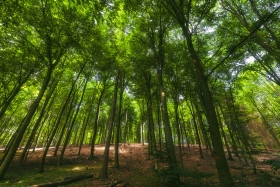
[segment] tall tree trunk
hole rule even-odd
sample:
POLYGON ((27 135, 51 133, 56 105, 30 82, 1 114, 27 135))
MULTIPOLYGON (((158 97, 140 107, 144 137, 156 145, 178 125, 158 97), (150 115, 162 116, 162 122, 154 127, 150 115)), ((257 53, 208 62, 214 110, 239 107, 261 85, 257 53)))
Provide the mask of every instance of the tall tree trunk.
MULTIPOLYGON (((8 126, 11 122, 11 120, 16 112, 18 111, 18 109, 20 106, 18 103, 16 108, 8 118, 3 122, 3 126, 1 127, 0 134, 1 134, 0 137, 2 138, 4 134, 5 131, 7 130, 8 126)), ((0 141, 3 142, 5 141, 0 141)))
POLYGON ((259 108, 257 104, 252 96, 250 96, 251 101, 252 103, 259 113, 261 117, 264 124, 264 125, 270 133, 271 134, 274 141, 278 149, 280 149, 280 142, 274 131, 274 130, 270 125, 265 118, 265 117, 259 108))
POLYGON ((224 139, 224 141, 228 154, 229 160, 233 160, 233 159, 230 148, 229 147, 227 140, 227 138, 224 131, 223 127, 223 123, 222 123, 219 112, 218 107, 216 107, 217 114, 219 123, 221 128, 222 135, 224 139))
POLYGON ((94 98, 93 96, 92 99, 92 100, 90 104, 88 114, 84 125, 85 127, 83 128, 83 132, 82 137, 79 148, 78 156, 80 156, 80 152, 82 147, 83 141, 84 143, 84 138, 86 130, 89 120, 91 117, 91 113, 93 104, 95 99, 94 98))
POLYGON ((150 156, 150 154, 152 154, 156 155, 155 157, 154 155, 155 161, 155 168, 158 169, 158 161, 157 157, 158 152, 156 144, 155 134, 153 116, 152 98, 151 91, 151 80, 152 76, 150 72, 143 70, 142 70, 146 84, 147 89, 146 94, 147 100, 147 104, 148 122, 148 137, 147 135, 149 142, 149 152, 148 156, 150 156))
POLYGON ((34 141, 34 145, 33 152, 35 152, 36 147, 38 143, 39 139, 40 138, 42 134, 42 130, 44 125, 46 121, 50 116, 46 115, 45 119, 43 121, 37 134, 37 136, 35 140, 34 141))
POLYGON ((194 100, 194 105, 196 109, 198 117, 202 131, 202 133, 203 133, 206 144, 210 150, 211 156, 214 157, 214 155, 212 147, 208 137, 207 132, 204 126, 201 114, 201 112, 198 107, 196 102, 194 100))
POLYGON ((30 76, 34 71, 32 68, 27 75, 21 80, 19 82, 15 87, 10 95, 7 99, 2 105, 1 103, 0 109, 1 107, 0 114, 0 121, 1 119, 4 115, 6 111, 10 105, 13 100, 20 91, 21 88, 26 81, 27 83, 27 81, 30 76))
MULTIPOLYGON (((239 118, 237 111, 238 109, 235 108, 235 104, 233 95, 232 90, 230 85, 229 93, 230 91, 230 98, 231 104, 230 106, 233 112, 233 114, 235 121, 233 121, 232 126, 234 128, 237 135, 237 137, 239 137, 238 141, 241 141, 245 148, 247 154, 250 160, 253 167, 253 170, 256 175, 256 169, 255 162, 252 156, 251 152, 251 148, 249 140, 249 138, 246 133, 245 135, 244 129, 241 124, 239 118)), ((241 152, 245 152, 244 151, 241 145, 241 152)), ((244 154, 244 159, 246 159, 246 158, 244 154)), ((247 161, 246 162, 247 164, 247 161)))
POLYGON ((41 88, 37 97, 32 104, 28 112, 24 118, 24 119, 22 122, 19 127, 19 130, 7 155, 5 159, 2 163, 0 169, 0 178, 1 180, 4 176, 16 152, 19 145, 28 126, 44 94, 47 88, 50 81, 53 69, 52 65, 51 64, 48 68, 47 73, 45 77, 41 88))
MULTIPOLYGON (((40 113, 39 117, 38 117, 36 122, 33 128, 31 133, 30 134, 29 138, 21 155, 19 159, 20 166, 21 164, 22 166, 27 151, 30 147, 36 132, 41 123, 40 123, 44 115, 48 104, 59 81, 59 80, 60 79, 56 80, 49 91, 49 92, 46 97, 45 101, 40 113)), ((53 103, 54 99, 54 97, 52 100, 53 103)))
POLYGON ((118 117, 118 121, 116 125, 117 128, 116 129, 115 146, 115 168, 120 168, 119 163, 119 158, 118 154, 119 148, 119 138, 120 134, 121 120, 122 105, 123 93, 125 85, 124 84, 125 78, 125 74, 124 72, 120 72, 120 79, 119 83, 120 85, 119 100, 119 104, 118 117))
POLYGON ((44 169, 45 159, 49 148, 55 135, 61 119, 64 111, 68 103, 69 102, 73 91, 76 83, 80 76, 80 75, 82 72, 85 66, 85 64, 84 64, 81 69, 75 80, 72 85, 71 89, 66 100, 64 104, 57 120, 54 126, 54 128, 50 136, 45 149, 43 153, 42 158, 40 170, 40 172, 44 172, 44 169))
POLYGON ((110 120, 110 123, 108 129, 108 133, 107 137, 106 142, 104 153, 102 164, 101 177, 103 178, 107 178, 108 161, 109 157, 110 142, 112 133, 114 119, 115 117, 115 111, 117 99, 118 86, 118 82, 119 78, 120 70, 118 70, 115 80, 115 82, 114 95, 112 103, 112 112, 110 120))
POLYGON ((141 125, 141 139, 142 145, 143 147, 145 142, 144 135, 144 98, 143 100, 142 106, 142 110, 141 125))
MULTIPOLYGON (((49 113, 54 102, 55 101, 57 92, 56 92, 49 104, 47 109, 45 111, 45 116, 46 116, 42 123, 38 126, 42 126, 41 127, 38 134, 37 139, 42 129, 43 125, 46 122, 47 118, 49 123, 53 117, 53 115, 49 115, 49 113)), ((38 141, 34 139, 35 137, 35 133, 34 136, 32 139, 32 141, 31 141, 28 149, 30 149, 33 143, 38 141)), ((28 154, 29 150, 25 156, 24 162, 25 162, 28 156, 28 154)), ((34 153, 35 151, 35 145, 33 151, 34 153)))
POLYGON ((182 113, 181 111, 182 125, 182 129, 185 135, 186 139, 187 146, 190 147, 190 146, 189 143, 190 145, 188 134, 187 136, 187 131, 186 131, 184 118, 182 113))
POLYGON ((78 156, 80 156, 80 151, 81 153, 82 146, 84 142, 84 139, 87 126, 87 117, 84 117, 82 129, 81 130, 82 134, 81 134, 79 147, 78 156))
MULTIPOLYGON (((233 131, 233 119, 231 114, 229 114, 230 116, 230 124, 229 126, 229 122, 227 122, 226 126, 228 127, 230 138, 231 138, 232 146, 234 152, 233 152, 236 157, 238 157, 239 161, 241 161, 241 158, 238 153, 237 146, 237 141, 235 139, 233 131)), ((227 117, 222 109, 220 103, 219 105, 220 109, 223 116, 223 119, 226 121, 228 121, 227 118, 227 117)), ((242 156, 245 160, 247 164, 247 161, 244 155, 244 153, 245 152, 241 151, 242 156)), ((227 107, 229 111, 229 106, 227 102, 227 107)), ((242 150, 242 147, 241 148, 242 150)))
POLYGON ((178 105, 178 100, 176 99, 174 99, 174 109, 175 113, 176 127, 178 139, 179 156, 180 160, 180 166, 183 167, 183 157, 181 147, 181 134, 179 124, 179 118, 178 107, 179 103, 178 105))
POLYGON ((127 135, 127 122, 128 108, 126 110, 125 117, 124 128, 123 141, 125 147, 127 135))
POLYGON ((89 76, 86 80, 82 93, 79 104, 78 105, 78 106, 73 119, 72 120, 70 127, 66 136, 64 144, 62 149, 61 152, 58 162, 58 165, 61 166, 62 164, 64 153, 67 146, 72 133, 72 130, 75 124, 75 122, 79 112, 83 99, 87 84, 89 80, 89 76))
POLYGON ((169 168, 176 168, 177 166, 177 161, 175 153, 175 150, 172 137, 172 132, 169 119, 167 105, 166 99, 166 95, 163 82, 162 70, 164 63, 163 41, 163 35, 164 35, 162 27, 161 22, 160 20, 160 28, 161 28, 159 32, 159 49, 157 53, 154 45, 154 52, 157 58, 156 59, 156 65, 158 80, 160 93, 161 103, 161 110, 165 133, 166 147, 167 154, 169 162, 169 168))
POLYGON ((160 108, 160 104, 159 99, 160 95, 158 92, 157 97, 157 118, 159 134, 159 150, 162 151, 162 138, 161 123, 160 108))
POLYGON ((233 181, 229 169, 223 148, 221 137, 219 130, 219 127, 215 110, 212 99, 212 96, 208 85, 207 78, 203 69, 201 60, 196 51, 193 45, 192 34, 189 29, 190 23, 189 24, 191 9, 192 11, 192 1, 190 0, 188 2, 187 13, 182 13, 181 15, 182 10, 175 1, 168 1, 169 6, 170 4, 169 10, 174 12, 175 18, 181 26, 183 33, 187 42, 188 50, 194 66, 195 67, 196 79, 198 80, 198 84, 200 88, 201 95, 203 95, 203 99, 201 103, 204 105, 207 120, 210 126, 210 135, 212 140, 216 166, 218 173, 219 178, 222 186, 233 186, 233 181))
MULTIPOLYGON (((167 152, 169 168, 172 169, 177 167, 177 161, 175 153, 175 148, 173 142, 172 136, 172 132, 169 119, 167 107, 165 88, 164 87, 162 71, 163 71, 165 57, 164 50, 164 36, 166 28, 165 27, 162 23, 162 17, 161 4, 160 7, 160 14, 158 34, 158 38, 156 39, 155 36, 156 29, 151 27, 150 29, 149 27, 150 33, 149 31, 148 35, 150 39, 152 49, 155 56, 155 62, 158 80, 158 84, 160 93, 161 109, 163 122, 164 126, 166 145, 166 152, 167 152), (158 45, 156 45, 156 40, 158 39, 158 45)), ((178 183, 178 177, 175 178, 171 180, 177 180, 178 183)))
MULTIPOLYGON (((97 132, 98 123, 99 119, 100 108, 102 101, 103 96, 105 92, 107 83, 107 78, 103 83, 103 87, 100 94, 98 101, 98 104, 97 105, 95 118, 94 125, 93 133, 91 141, 91 150, 90 155, 88 159, 91 160, 94 158, 94 150, 96 138, 97 132)), ((102 133, 102 137, 104 134, 105 133, 102 133)))
POLYGON ((73 109, 75 106, 74 102, 75 98, 75 92, 73 95, 72 101, 69 107, 66 117, 66 119, 62 128, 60 132, 60 134, 57 142, 56 143, 56 144, 53 156, 56 157, 57 155, 58 150, 61 143, 63 137, 65 133, 65 130, 68 124, 68 121, 72 122, 71 121, 72 117, 73 119, 74 111, 73 109))
POLYGON ((218 124, 217 117, 213 103, 211 93, 209 89, 207 79, 204 73, 203 69, 201 65, 201 61, 196 52, 193 46, 192 40, 192 36, 190 33, 188 28, 184 27, 182 27, 184 35, 185 35, 187 42, 189 51, 196 70, 196 77, 198 81, 200 89, 201 92, 203 96, 203 101, 200 103, 203 103, 205 109, 206 115, 207 120, 210 126, 210 135, 212 140, 216 166, 220 180, 222 186, 231 186, 234 184, 233 183, 224 151, 219 130, 219 126, 218 124))
POLYGON ((200 139, 197 125, 196 120, 195 114, 192 104, 193 106, 192 101, 189 107, 190 110, 193 118, 193 122, 195 129, 195 131, 199 147, 199 150, 201 159, 203 159, 203 155, 201 146, 201 142, 200 139))

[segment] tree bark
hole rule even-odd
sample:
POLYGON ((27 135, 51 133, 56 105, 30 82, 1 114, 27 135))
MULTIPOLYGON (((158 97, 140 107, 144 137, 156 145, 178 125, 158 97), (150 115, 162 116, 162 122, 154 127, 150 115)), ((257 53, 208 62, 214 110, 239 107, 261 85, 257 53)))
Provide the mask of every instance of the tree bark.
POLYGON ((66 136, 64 144, 62 149, 61 152, 58 162, 58 165, 61 166, 62 164, 64 153, 67 146, 72 133, 72 130, 75 124, 75 122, 79 112, 83 99, 87 84, 89 80, 89 76, 86 80, 82 93, 79 104, 78 105, 78 106, 73 119, 72 120, 70 127, 66 136))
POLYGON ((119 148, 119 138, 120 134, 121 120, 122 106, 123 92, 125 88, 124 82, 125 80, 125 74, 124 72, 120 72, 120 82, 119 80, 120 84, 119 101, 118 119, 118 121, 116 127, 117 127, 116 129, 115 146, 115 168, 119 169, 120 168, 119 163, 119 158, 118 154, 119 148))
POLYGON ((201 89, 200 89, 203 96, 203 101, 201 102, 204 106, 207 120, 210 126, 210 135, 212 140, 215 158, 216 167, 218 172, 219 178, 222 186, 233 186, 233 181, 229 169, 226 159, 222 144, 221 137, 219 130, 219 127, 212 99, 212 95, 209 89, 207 78, 203 69, 201 60, 196 51, 193 45, 192 37, 192 33, 190 32, 189 27, 190 15, 192 7, 192 1, 190 0, 188 2, 187 13, 182 13, 182 11, 179 7, 176 1, 168 1, 169 8, 167 7, 170 11, 172 11, 175 18, 181 26, 183 33, 187 42, 188 50, 193 64, 195 68, 196 77, 198 81, 198 84, 201 89))
POLYGON ((127 131, 127 122, 128 108, 126 110, 125 116, 124 129, 123 139, 124 147, 126 143, 127 131))
POLYGON ((222 135, 224 139, 224 141, 228 154, 229 160, 233 160, 233 158, 231 152, 231 151, 228 144, 226 135, 223 128, 223 124, 221 120, 219 112, 218 107, 216 107, 217 114, 219 123, 221 128, 222 135))
POLYGON ((64 104, 57 120, 54 126, 54 128, 51 134, 47 143, 46 147, 42 156, 41 166, 40 168, 40 172, 44 172, 45 157, 46 157, 48 150, 56 133, 58 127, 64 111, 67 105, 70 100, 70 98, 74 89, 76 83, 80 76, 80 75, 82 72, 85 66, 85 64, 84 64, 81 69, 78 75, 77 76, 77 77, 72 85, 71 89, 66 100, 64 104))
POLYGON ((4 115, 6 111, 10 105, 12 101, 20 91, 22 86, 23 86, 24 83, 27 82, 28 79, 33 72, 34 72, 32 68, 27 75, 21 80, 19 82, 15 87, 10 95, 7 99, 2 105, 1 103, 0 117, 0 121, 1 119, 4 115))
POLYGON ((71 122, 72 117, 73 119, 74 111, 73 109, 75 106, 74 102, 75 98, 75 92, 73 95, 72 101, 69 107, 67 114, 66 119, 62 128, 60 132, 60 134, 57 142, 56 143, 55 150, 53 156, 56 157, 57 155, 58 150, 62 140, 63 136, 65 132, 66 127, 67 127, 69 119, 71 122))
MULTIPOLYGON (((100 108, 102 101, 103 96, 105 92, 107 83, 107 78, 103 83, 103 87, 102 89, 98 100, 98 104, 97 105, 95 118, 94 125, 93 133, 91 141, 91 150, 90 155, 88 159, 91 160, 94 158, 94 150, 96 138, 97 132, 98 123, 99 119, 100 108)), ((102 135, 104 134, 103 132, 102 135)))
POLYGON ((47 73, 45 77, 41 88, 37 97, 32 104, 29 110, 21 124, 20 124, 18 133, 17 134, 5 159, 2 163, 0 169, 0 179, 3 179, 4 176, 14 156, 26 130, 42 98, 45 92, 50 81, 53 69, 54 68, 50 65, 48 68, 47 73))
POLYGON ((192 104, 192 101, 189 107, 190 110, 193 118, 193 123, 195 128, 196 138, 197 136, 197 141, 199 146, 199 150, 201 159, 203 159, 203 155, 201 146, 201 142, 200 139, 197 125, 196 120, 195 114, 194 111, 192 104))
MULTIPOLYGON (((88 117, 84 117, 82 129, 81 128, 82 134, 80 140, 79 148, 78 155, 79 157, 80 155, 80 153, 82 148, 83 142, 84 144, 84 139, 87 126, 88 120, 87 121, 88 117)), ((88 112, 89 114, 90 116, 90 112, 88 112)))
POLYGON ((102 164, 102 168, 100 177, 101 176, 103 178, 107 178, 108 161, 109 157, 110 142, 112 133, 114 119, 115 117, 115 111, 117 99, 118 86, 118 82, 119 78, 120 70, 118 70, 115 80, 115 82, 114 95, 112 103, 112 111, 111 115, 110 122, 108 129, 108 133, 106 141, 105 149, 102 164))
MULTIPOLYGON (((160 28, 158 32, 159 35, 158 40, 159 38, 158 50, 156 47, 155 42, 154 33, 152 33, 149 35, 152 45, 152 49, 154 53, 155 57, 156 67, 157 72, 159 89, 160 93, 161 108, 162 116, 164 126, 166 145, 166 149, 168 158, 169 168, 172 169, 177 167, 177 161, 175 153, 175 150, 172 137, 172 131, 170 125, 169 117, 168 114, 166 98, 166 93, 164 88, 163 79, 162 73, 164 65, 164 50, 163 46, 164 40, 164 30, 165 30, 162 25, 162 20, 160 16, 160 28)), ((151 29, 152 30, 151 32, 155 32, 151 29)))
POLYGON ((279 150, 280 148, 280 142, 274 131, 274 130, 270 125, 265 118, 263 114, 257 105, 257 104, 252 96, 250 96, 250 98, 252 103, 255 107, 259 113, 261 117, 264 124, 264 125, 270 133, 272 137, 273 138, 276 145, 279 150))
MULTIPOLYGON (((34 137, 37 130, 41 123, 40 123, 44 115, 48 104, 59 81, 59 79, 55 81, 46 97, 44 104, 42 108, 39 116, 33 128, 31 133, 30 134, 29 138, 21 155, 19 159, 19 164, 22 165, 27 151, 29 149, 34 137)), ((54 101, 54 98, 53 99, 54 101)))
MULTIPOLYGON (((175 115, 176 127, 178 139, 179 156, 180 160, 180 166, 183 167, 183 157, 181 147, 181 135, 179 123, 178 104, 179 106, 178 102, 178 98, 174 99, 174 107, 175 115)), ((178 97, 177 95, 176 97, 178 97)))
POLYGON ((213 156, 214 158, 214 155, 211 143, 210 142, 208 137, 207 132, 204 126, 200 110, 199 109, 196 102, 194 102, 194 105, 196 109, 199 121, 201 126, 202 132, 203 133, 206 144, 210 150, 212 158, 213 156))

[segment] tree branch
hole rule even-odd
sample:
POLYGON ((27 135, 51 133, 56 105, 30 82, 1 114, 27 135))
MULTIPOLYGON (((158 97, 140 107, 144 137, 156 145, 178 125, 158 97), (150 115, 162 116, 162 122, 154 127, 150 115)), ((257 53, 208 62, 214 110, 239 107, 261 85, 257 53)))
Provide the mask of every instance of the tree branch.
POLYGON ((272 12, 262 21, 261 22, 252 32, 243 39, 236 45, 231 49, 227 56, 218 63, 210 72, 206 77, 207 80, 211 74, 221 65, 235 52, 238 48, 239 47, 248 39, 265 23, 272 17, 272 15, 280 9, 280 6, 279 6, 272 12))

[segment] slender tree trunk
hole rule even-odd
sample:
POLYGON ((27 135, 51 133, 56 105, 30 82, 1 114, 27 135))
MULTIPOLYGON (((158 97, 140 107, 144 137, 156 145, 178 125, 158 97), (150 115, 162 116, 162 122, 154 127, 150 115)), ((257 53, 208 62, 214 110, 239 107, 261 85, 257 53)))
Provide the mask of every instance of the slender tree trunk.
MULTIPOLYGON (((177 160, 176 158, 174 145, 172 137, 172 132, 169 119, 167 106, 165 89, 164 88, 162 71, 163 71, 165 57, 164 50, 164 39, 165 29, 166 29, 162 24, 162 12, 160 12, 159 26, 158 33, 158 44, 156 48, 156 39, 154 35, 155 29, 156 28, 151 28, 151 33, 147 33, 151 41, 151 45, 153 52, 155 56, 156 70, 157 71, 158 83, 160 93, 161 109, 163 122, 164 126, 166 145, 166 152, 167 152, 169 168, 172 169, 177 167, 177 160)), ((177 180, 176 182, 178 182, 179 177, 175 177, 175 178, 171 180, 177 180)))
MULTIPOLYGON (((150 154, 153 154, 154 156, 155 165, 155 169, 158 169, 159 167, 159 165, 157 157, 158 152, 156 144, 155 134, 154 125, 153 116, 152 103, 152 99, 150 91, 149 91, 148 96, 149 98, 147 102, 147 107, 149 123, 148 126, 148 134, 150 150, 150 154)), ((150 88, 148 89, 150 90, 150 88)))
POLYGON ((216 108, 218 119, 218 120, 220 124, 222 135, 224 139, 224 141, 228 154, 229 160, 233 160, 233 159, 230 148, 229 147, 225 133, 223 128, 223 124, 221 120, 218 108, 217 106, 216 108))
POLYGON ((142 110, 141 125, 141 139, 142 145, 143 147, 145 142, 144 135, 144 101, 143 99, 142 110))
POLYGON ((70 137, 71 137, 73 127, 74 129, 75 122, 79 112, 83 99, 87 84, 89 80, 89 76, 86 80, 82 93, 79 104, 78 105, 78 106, 73 119, 72 120, 70 127, 66 136, 64 144, 62 149, 61 152, 58 162, 58 165, 61 166, 62 164, 64 153, 69 142, 70 137))
POLYGON ((84 140, 86 130, 87 126, 87 117, 85 117, 83 121, 83 126, 81 130, 82 131, 82 135, 81 135, 79 147, 78 156, 80 156, 80 154, 84 140))
POLYGON ((178 139, 179 156, 180 160, 180 166, 183 167, 183 157, 181 147, 181 134, 179 125, 179 121, 178 106, 178 102, 177 98, 175 102, 174 100, 174 109, 175 113, 176 127, 178 139))
POLYGON ((158 118, 158 123, 159 137, 159 150, 162 151, 162 138, 161 123, 160 109, 160 105, 159 98, 160 97, 158 93, 157 95, 157 118, 158 116, 157 120, 158 118))
POLYGON ((107 178, 108 161, 109 157, 110 142, 112 133, 114 119, 115 117, 115 111, 117 99, 118 86, 118 82, 119 78, 120 70, 118 70, 115 80, 114 97, 113 96, 112 108, 112 112, 110 120, 110 123, 108 129, 108 133, 106 141, 105 149, 102 164, 101 177, 103 178, 107 178))
POLYGON ((147 104, 148 122, 148 137, 147 135, 149 142, 149 155, 148 153, 149 158, 148 159, 150 158, 150 154, 156 155, 155 157, 154 155, 155 163, 155 169, 158 169, 159 166, 157 156, 158 152, 156 144, 155 134, 153 116, 152 98, 151 91, 151 80, 152 76, 151 73, 144 70, 142 70, 146 84, 147 89, 146 94, 147 100, 147 104))
MULTIPOLYGON (((107 81, 106 79, 103 83, 103 87, 98 100, 98 104, 97 105, 95 118, 94 125, 93 133, 91 143, 91 150, 90 155, 88 159, 91 160, 94 158, 94 150, 96 138, 97 132, 98 122, 99 118, 100 108, 102 101, 102 99, 106 89, 106 81, 107 81)), ((105 133, 102 133, 102 137, 104 134, 105 133)))
MULTIPOLYGON (((38 117, 36 122, 33 128, 28 140, 22 153, 19 160, 20 165, 22 165, 27 151, 30 147, 36 132, 41 123, 41 121, 44 115, 48 104, 59 81, 59 79, 56 81, 55 81, 46 97, 45 101, 40 113, 39 117, 38 117)), ((52 100, 51 104, 53 103, 55 96, 52 100)))
POLYGON ((25 82, 27 82, 28 79, 33 72, 34 72, 33 69, 26 75, 27 76, 22 79, 24 80, 20 80, 18 84, 13 90, 11 94, 6 101, 2 104, 0 108, 1 108, 0 113, 0 121, 1 119, 4 115, 6 111, 10 105, 13 100, 20 91, 22 86, 25 82))
POLYGON ((221 186, 233 186, 233 181, 229 169, 223 148, 222 144, 221 137, 219 130, 219 127, 212 99, 212 96, 208 85, 207 78, 203 69, 201 60, 198 55, 193 45, 192 34, 189 29, 190 23, 189 24, 191 9, 192 11, 192 1, 190 0, 188 3, 187 11, 186 14, 182 13, 181 15, 181 9, 175 1, 168 1, 168 5, 170 5, 168 9, 174 13, 176 19, 180 25, 182 29, 184 35, 187 42, 188 50, 193 64, 195 68, 196 78, 197 78, 199 87, 200 87, 201 95, 203 95, 203 99, 201 103, 204 105, 207 120, 210 126, 210 135, 212 140, 216 166, 221 184, 221 186))
POLYGON ((44 169, 45 159, 49 148, 55 135, 61 119, 64 111, 68 103, 69 102, 73 91, 76 83, 80 76, 80 75, 82 72, 85 66, 85 64, 84 64, 81 69, 77 77, 72 85, 71 89, 66 100, 64 104, 57 120, 54 126, 54 128, 51 134, 47 143, 46 147, 42 156, 41 166, 40 168, 40 172, 44 172, 44 169))
POLYGON ((83 130, 84 128, 82 137, 79 148, 78 156, 80 156, 80 152, 82 147, 83 141, 84 143, 84 138, 86 130, 89 120, 91 117, 91 113, 93 104, 95 99, 94 98, 93 96, 92 99, 92 100, 90 104, 88 113, 85 123, 85 128, 84 126, 83 130))
POLYGON ((41 125, 38 134, 37 132, 37 136, 34 142, 34 145, 33 152, 35 152, 36 147, 38 143, 40 136, 41 138, 41 133, 45 122, 49 116, 48 117, 46 116, 41 125))
POLYGON ((124 126, 124 130, 123 141, 125 147, 127 135, 127 122, 128 108, 126 110, 125 119, 124 126))
POLYGON ((119 158, 118 154, 119 148, 119 139, 121 123, 121 119, 122 105, 123 93, 125 85, 124 84, 125 78, 125 74, 124 72, 120 72, 120 82, 119 80, 120 84, 119 101, 118 119, 118 121, 116 126, 116 130, 115 145, 115 168, 119 169, 120 168, 119 163, 119 158))
POLYGON ((257 104, 252 96, 250 96, 251 101, 254 106, 255 106, 261 117, 265 126, 272 136, 272 137, 274 141, 277 146, 278 149, 280 149, 280 142, 274 131, 274 130, 270 125, 265 118, 263 114, 257 105, 257 104))
POLYGON ((17 134, 5 159, 2 163, 0 169, 0 178, 1 180, 4 176, 15 154, 25 132, 41 100, 42 99, 45 92, 50 81, 53 69, 52 65, 51 64, 48 68, 47 73, 44 79, 44 81, 37 97, 32 104, 29 110, 21 124, 20 124, 18 133, 17 134))
MULTIPOLYGON (((162 117, 164 125, 165 134, 166 144, 166 149, 168 157, 169 163, 169 167, 172 168, 176 168, 177 166, 177 160, 175 154, 175 150, 172 137, 172 131, 170 125, 169 119, 167 106, 165 89, 164 89, 162 77, 162 68, 164 60, 162 45, 163 41, 163 36, 162 36, 160 40, 161 40, 160 51, 159 50, 158 60, 156 60, 157 64, 157 72, 161 97, 161 105, 162 117)), ((161 35, 163 35, 164 34, 162 32, 161 35)))
POLYGON ((192 104, 192 102, 189 107, 190 110, 193 118, 193 122, 195 129, 197 140, 199 146, 199 150, 201 159, 203 159, 203 155, 201 147, 201 143, 200 139, 197 125, 194 111, 192 104))
POLYGON ((207 79, 204 73, 203 69, 201 65, 201 61, 196 52, 193 46, 192 40, 192 36, 190 33, 188 28, 184 27, 182 27, 184 35, 185 35, 187 41, 188 47, 194 66, 196 70, 196 77, 198 81, 200 89, 201 95, 203 95, 203 100, 202 102, 204 106, 207 120, 210 126, 210 135, 212 140, 216 166, 220 180, 222 186, 232 186, 233 184, 232 178, 229 169, 226 159, 222 144, 221 137, 219 130, 219 126, 218 124, 217 117, 213 103, 211 93, 209 89, 207 79))
MULTIPOLYGON (((49 123, 53 117, 53 115, 49 115, 50 110, 56 98, 56 96, 57 92, 53 97, 49 105, 48 104, 48 108, 45 111, 46 114, 44 115, 46 116, 42 123, 38 126, 41 126, 37 137, 38 138, 39 135, 42 129, 43 125, 46 122, 47 118, 49 123)), ((28 149, 30 149, 33 143, 38 141, 37 140, 37 139, 35 141, 34 137, 35 139, 35 133, 34 136, 32 139, 32 141, 31 141, 28 149)), ((25 162, 28 156, 29 152, 29 150, 25 156, 24 162, 23 163, 25 162)), ((33 151, 34 153, 35 151, 35 145, 33 151)))
POLYGON ((199 121, 201 126, 202 132, 203 133, 206 144, 210 150, 211 156, 214 157, 214 155, 211 144, 208 137, 207 132, 204 126, 200 110, 199 109, 196 102, 194 102, 194 105, 196 109, 199 121))
MULTIPOLYGON (((238 157, 239 161, 241 161, 241 158, 238 153, 236 142, 234 136, 232 132, 232 130, 230 126, 226 116, 223 110, 222 109, 221 105, 220 104, 219 102, 219 107, 222 114, 223 118, 226 122, 226 127, 227 125, 229 133, 231 140, 232 144, 232 148, 234 152, 233 152, 236 157, 238 157)), ((233 123, 232 120, 231 116, 230 118, 231 124, 233 123)))
MULTIPOLYGON (((20 105, 18 103, 16 108, 12 113, 9 118, 6 119, 3 124, 4 124, 1 128, 0 135, 1 133, 0 137, 2 138, 4 134, 4 133, 7 129, 10 123, 11 123, 11 119, 12 119, 14 115, 17 111, 20 105)), ((3 140, 2 142, 4 142, 3 140)))
POLYGON ((53 156, 56 157, 57 155, 58 150, 62 140, 65 133, 65 130, 68 124, 68 121, 71 121, 72 117, 73 119, 74 111, 73 109, 75 106, 74 102, 75 98, 75 94, 73 94, 72 102, 71 103, 68 110, 67 114, 66 119, 62 128, 60 132, 60 134, 57 142, 56 143, 55 150, 53 156))
POLYGON ((17 129, 13 135, 12 135, 7 144, 4 151, 5 154, 4 155, 1 159, 0 165, 1 164, 2 164, 8 154, 13 142, 14 142, 14 140, 16 137, 19 131, 19 128, 17 128, 17 129))
POLYGON ((186 131, 184 118, 182 113, 181 112, 182 124, 182 131, 184 132, 186 140, 187 145, 188 149, 190 147, 189 142, 189 138, 187 134, 187 131, 186 131))

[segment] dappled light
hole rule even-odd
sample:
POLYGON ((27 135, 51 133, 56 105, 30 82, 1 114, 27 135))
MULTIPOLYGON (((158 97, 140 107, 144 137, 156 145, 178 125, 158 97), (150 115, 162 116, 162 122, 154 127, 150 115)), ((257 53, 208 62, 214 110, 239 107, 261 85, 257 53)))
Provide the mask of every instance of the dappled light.
POLYGON ((0 182, 0 186, 125 186, 279 186, 280 182, 280 73, 280 6, 277 1, 265 0, 203 0, 143 0, 96 0, 92 1, 70 0, 26 0, 22 1, 10 0, 0 2, 0 182))

